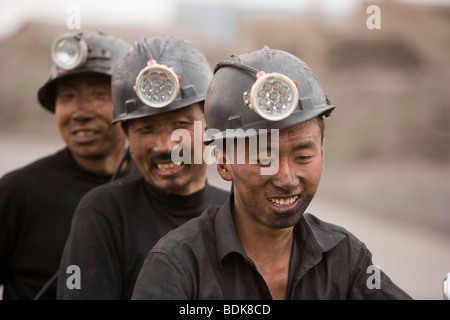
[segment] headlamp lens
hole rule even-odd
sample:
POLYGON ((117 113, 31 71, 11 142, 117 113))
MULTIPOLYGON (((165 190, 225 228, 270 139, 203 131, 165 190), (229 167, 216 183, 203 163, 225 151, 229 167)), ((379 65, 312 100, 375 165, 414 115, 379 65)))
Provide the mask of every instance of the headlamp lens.
POLYGON ((145 67, 139 74, 136 80, 136 84, 134 88, 136 93, 142 102, 149 106, 157 108, 163 107, 171 103, 177 97, 179 89, 179 82, 175 73, 169 68, 163 65, 155 64, 145 67))
POLYGON ((66 70, 71 70, 76 68, 84 64, 87 58, 87 45, 83 39, 77 39, 71 35, 69 36, 64 36, 56 40, 53 46, 52 51, 52 59, 55 64, 60 68, 66 70))
POLYGON ((284 119, 290 115, 295 109, 298 103, 298 94, 297 89, 292 80, 282 74, 274 73, 269 73, 258 78, 258 79, 252 87, 250 93, 250 107, 262 117, 272 121, 276 121, 284 119))

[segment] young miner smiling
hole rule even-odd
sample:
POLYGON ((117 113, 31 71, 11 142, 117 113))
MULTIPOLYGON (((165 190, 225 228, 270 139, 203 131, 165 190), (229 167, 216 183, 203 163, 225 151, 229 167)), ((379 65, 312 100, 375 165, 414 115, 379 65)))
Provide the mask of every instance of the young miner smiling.
POLYGON ((137 280, 132 299, 368 299, 412 299, 392 282, 386 274, 379 272, 380 282, 375 288, 369 284, 367 269, 373 265, 370 252, 362 242, 344 228, 323 221, 311 214, 305 213, 318 188, 324 164, 324 148, 323 144, 324 116, 328 116, 334 108, 327 98, 319 82, 309 67, 297 57, 284 51, 266 48, 232 58, 217 65, 205 99, 205 114, 207 125, 222 134, 212 134, 206 143, 217 145, 219 157, 223 160, 218 163, 217 170, 222 178, 233 183, 232 193, 225 204, 207 209, 201 216, 170 232, 157 243, 146 258, 137 280), (241 133, 253 128, 255 133, 264 128, 280 135, 277 142, 267 142, 272 151, 265 158, 255 153, 249 135, 240 135, 238 130, 226 131, 230 129, 242 128, 241 133), (247 162, 240 164, 229 154, 242 138, 246 140, 247 162), (261 169, 277 161, 277 172, 265 175, 261 169), (223 143, 223 139, 235 144, 223 143))

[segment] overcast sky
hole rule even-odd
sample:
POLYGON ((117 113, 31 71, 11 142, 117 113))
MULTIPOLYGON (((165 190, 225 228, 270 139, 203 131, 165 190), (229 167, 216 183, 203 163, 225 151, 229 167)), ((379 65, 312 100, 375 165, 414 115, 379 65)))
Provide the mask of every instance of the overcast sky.
MULTIPOLYGON (((177 10, 180 5, 193 5, 200 9, 202 6, 215 7, 237 8, 248 11, 271 11, 305 14, 319 14, 323 16, 336 18, 343 17, 352 13, 362 0, 221 0, 0 0, 0 39, 13 35, 25 22, 41 22, 65 26, 70 13, 66 12, 70 6, 74 5, 80 8, 81 23, 120 26, 140 27, 156 29, 163 29, 175 23, 177 10)), ((450 5, 450 0, 396 0, 407 2, 419 3, 423 2, 430 3, 438 3, 450 5)), ((376 4, 380 1, 374 0, 369 2, 376 4)))

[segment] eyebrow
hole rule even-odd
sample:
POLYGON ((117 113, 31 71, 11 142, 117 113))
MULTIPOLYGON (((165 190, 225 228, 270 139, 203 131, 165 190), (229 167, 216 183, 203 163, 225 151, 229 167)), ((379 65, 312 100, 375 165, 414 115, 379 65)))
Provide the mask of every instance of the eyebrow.
POLYGON ((316 144, 314 142, 310 141, 308 142, 307 142, 297 145, 292 148, 292 151, 296 151, 306 149, 312 149, 316 147, 316 144))
MULTIPOLYGON (((79 82, 77 81, 69 80, 67 80, 58 84, 58 88, 72 88, 76 87, 79 82)), ((92 87, 97 85, 108 84, 107 82, 100 79, 89 79, 84 81, 87 85, 88 87, 92 87)))
MULTIPOLYGON (((297 145, 293 147, 292 146, 291 152, 308 149, 314 149, 316 148, 316 144, 312 141, 308 141, 297 145)), ((271 150, 271 143, 269 142, 266 147, 267 147, 268 150, 271 150)), ((259 149, 260 145, 258 143, 258 151, 259 149)))

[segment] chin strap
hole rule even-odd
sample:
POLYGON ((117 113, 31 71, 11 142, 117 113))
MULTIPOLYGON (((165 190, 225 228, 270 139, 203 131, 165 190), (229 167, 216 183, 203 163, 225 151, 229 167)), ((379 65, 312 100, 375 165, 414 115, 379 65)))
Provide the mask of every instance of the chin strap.
POLYGON ((122 169, 122 167, 124 164, 124 163, 129 161, 131 157, 131 155, 129 147, 128 147, 125 152, 125 153, 116 170, 112 176, 111 181, 112 181, 116 180, 122 169))
POLYGON ((39 300, 42 295, 43 294, 44 294, 53 282, 56 281, 58 274, 58 270, 47 282, 36 295, 33 299, 34 300, 39 300))

